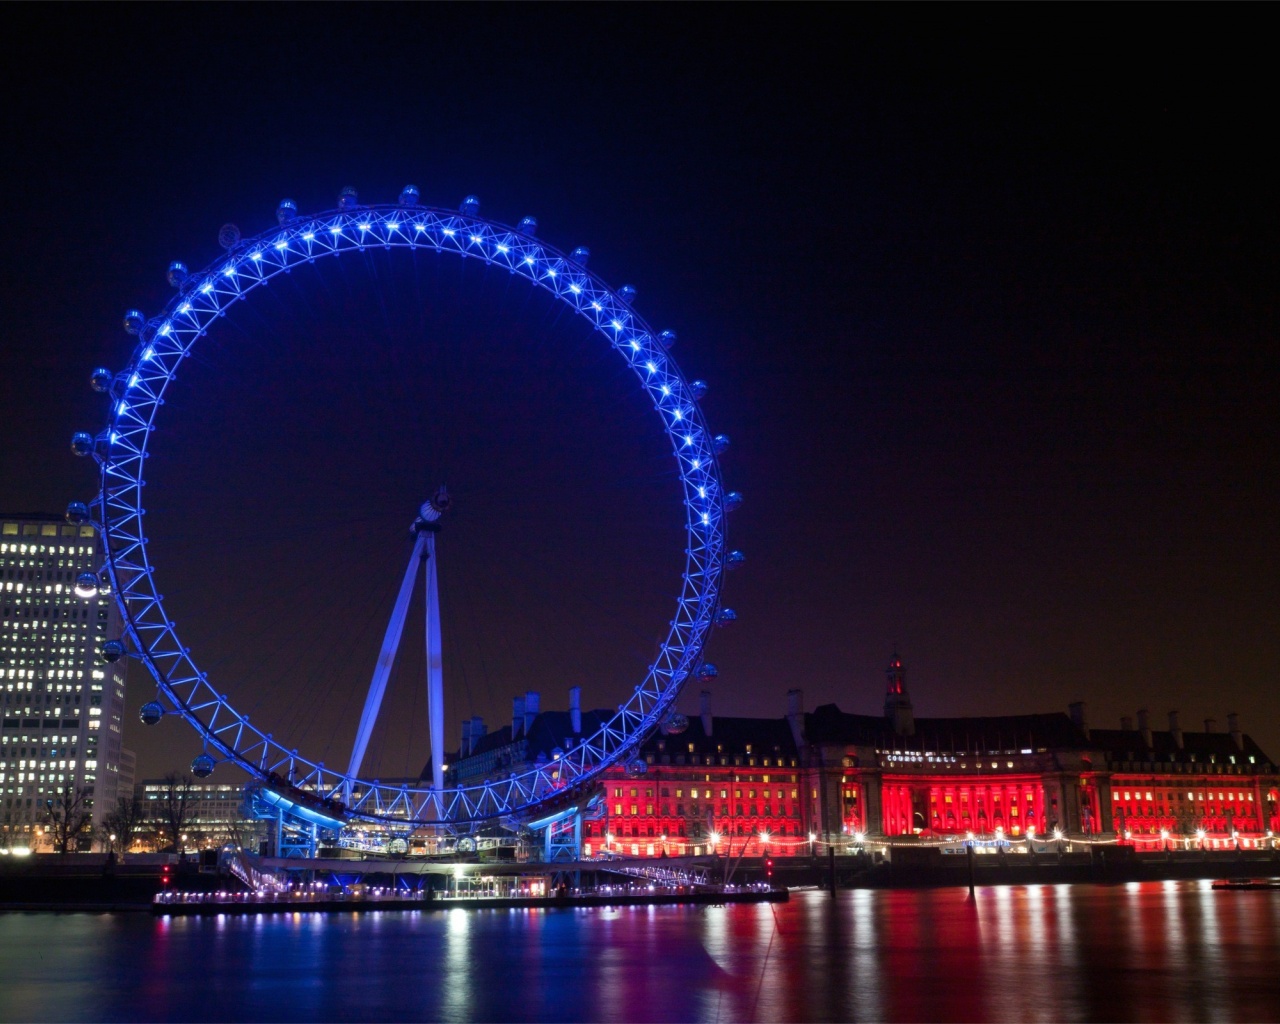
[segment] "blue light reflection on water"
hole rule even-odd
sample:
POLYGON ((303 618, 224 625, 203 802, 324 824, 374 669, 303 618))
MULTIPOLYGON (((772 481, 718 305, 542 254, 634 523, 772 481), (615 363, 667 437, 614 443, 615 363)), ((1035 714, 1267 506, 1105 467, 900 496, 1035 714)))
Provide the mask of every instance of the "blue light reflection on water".
POLYGON ((1206 1020, 1273 1019, 1280 1002, 1280 892, 1212 891, 1206 881, 1099 886, 1040 886, 981 889, 973 902, 963 890, 852 891, 833 902, 824 893, 798 893, 789 904, 700 908, 648 907, 578 910, 501 910, 159 919, 137 914, 0 914, 0 1020, 320 1020, 339 1019, 460 1020, 1206 1020))

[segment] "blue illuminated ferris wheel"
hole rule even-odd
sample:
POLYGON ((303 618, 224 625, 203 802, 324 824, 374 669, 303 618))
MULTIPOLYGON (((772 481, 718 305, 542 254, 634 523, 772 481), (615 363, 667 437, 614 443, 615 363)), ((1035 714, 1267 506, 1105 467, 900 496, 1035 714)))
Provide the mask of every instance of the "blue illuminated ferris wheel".
POLYGON ((99 434, 77 433, 72 451, 97 461, 101 489, 91 502, 71 502, 67 518, 99 527, 103 548, 102 587, 110 586, 122 613, 124 633, 102 645, 105 660, 132 657, 144 663, 157 683, 157 699, 143 707, 143 721, 152 724, 165 715, 179 715, 199 732, 205 750, 191 762, 194 775, 208 776, 220 760, 246 770, 280 800, 304 794, 338 821, 365 820, 449 826, 508 816, 523 817, 553 801, 572 798, 612 763, 631 760, 646 735, 670 716, 682 687, 692 677, 710 679, 716 672, 703 656, 710 630, 734 621, 734 612, 721 605, 722 575, 743 559, 726 548, 726 514, 742 502, 738 493, 723 490, 718 460, 729 440, 709 430, 698 403, 708 389, 704 381, 687 381, 671 355, 675 332, 653 330, 634 309, 635 288, 611 288, 587 269, 588 250, 561 251, 536 238, 536 221, 528 216, 513 228, 479 216, 480 201, 469 195, 456 211, 422 206, 417 188, 406 186, 397 204, 361 205, 354 189, 343 189, 337 210, 303 217, 290 199, 279 203, 276 227, 247 239, 229 224, 218 235, 226 253, 203 270, 192 274, 181 262, 169 265, 168 279, 177 294, 157 316, 127 311, 123 327, 139 340, 124 371, 95 370, 91 384, 111 397, 110 421, 99 434), (508 270, 545 290, 591 324, 599 338, 627 364, 651 400, 671 446, 684 497, 685 563, 672 618, 656 659, 625 702, 593 735, 584 736, 556 759, 478 784, 447 787, 436 774, 429 785, 386 785, 360 777, 357 756, 347 771, 336 771, 281 744, 234 708, 182 641, 165 611, 143 529, 145 468, 157 416, 177 369, 228 309, 276 276, 325 257, 374 249, 455 254, 508 270))

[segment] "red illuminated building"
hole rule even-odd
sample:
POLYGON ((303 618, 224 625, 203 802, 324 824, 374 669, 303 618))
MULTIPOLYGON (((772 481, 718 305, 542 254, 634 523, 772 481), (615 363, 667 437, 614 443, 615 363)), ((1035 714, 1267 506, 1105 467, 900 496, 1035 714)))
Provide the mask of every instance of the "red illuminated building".
MULTIPOLYGON (((889 841, 905 837, 938 838, 976 836, 1106 838, 1143 845, 1259 846, 1280 831, 1280 777, 1275 766, 1230 714, 1226 733, 1207 721, 1203 732, 1183 732, 1171 712, 1168 731, 1152 731, 1145 710, 1116 730, 1090 729, 1082 702, 1068 712, 961 718, 915 718, 902 661, 895 655, 889 667, 882 715, 849 714, 830 703, 805 713, 800 690, 789 691, 787 715, 773 719, 712 716, 710 694, 704 690, 698 717, 677 716, 641 747, 637 760, 610 768, 602 782, 603 814, 583 824, 583 853, 657 857, 708 853, 713 845, 724 856, 807 856, 820 843, 839 837, 889 841)), ((464 724, 463 747, 451 762, 450 776, 464 783, 554 756, 607 717, 607 711, 580 712, 575 687, 569 712, 540 712, 537 693, 518 698, 512 725, 488 734, 478 719, 464 724)))

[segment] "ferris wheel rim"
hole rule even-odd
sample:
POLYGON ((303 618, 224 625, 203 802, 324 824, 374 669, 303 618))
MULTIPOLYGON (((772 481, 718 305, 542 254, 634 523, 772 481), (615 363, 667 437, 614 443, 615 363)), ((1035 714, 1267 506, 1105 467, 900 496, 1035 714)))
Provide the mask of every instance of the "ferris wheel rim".
POLYGON ((684 685, 701 668, 707 633, 731 611, 720 608, 721 579, 726 567, 726 517, 739 496, 724 492, 718 458, 724 438, 712 436, 698 402, 701 397, 668 352, 667 332, 657 333, 632 307, 634 291, 613 288, 587 269, 580 249, 569 254, 519 229, 479 216, 476 208, 456 211, 403 203, 346 207, 288 220, 249 238, 239 239, 199 273, 185 275, 178 292, 157 316, 143 320, 132 310, 125 318, 140 338, 127 366, 112 382, 112 412, 106 429, 93 440, 93 453, 100 465, 100 490, 92 505, 102 541, 106 574, 120 610, 131 655, 144 662, 167 703, 199 733, 205 745, 262 783, 306 787, 339 805, 342 818, 416 825, 458 825, 520 814, 572 793, 630 754, 671 709, 684 685), (686 562, 675 614, 658 656, 629 698, 590 736, 584 735, 556 760, 498 779, 463 787, 392 786, 330 768, 287 747, 253 724, 209 683, 167 617, 141 525, 145 510, 142 471, 163 396, 179 365, 225 311, 277 275, 328 256, 372 249, 449 252, 504 268, 550 293, 588 321, 629 364, 652 399, 675 456, 684 493, 686 562))

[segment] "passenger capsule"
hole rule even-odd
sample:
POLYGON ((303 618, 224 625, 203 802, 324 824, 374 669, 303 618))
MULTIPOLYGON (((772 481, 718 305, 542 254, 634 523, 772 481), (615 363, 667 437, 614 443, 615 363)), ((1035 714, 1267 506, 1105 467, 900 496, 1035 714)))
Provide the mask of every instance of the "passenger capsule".
POLYGON ((138 335, 147 320, 140 310, 134 309, 129 309, 124 315, 122 322, 122 326, 126 332, 132 335, 138 335))
POLYGON ((85 572, 77 575, 74 587, 74 592, 78 597, 86 599, 94 597, 98 592, 98 577, 93 572, 85 572))
POLYGON ((109 392, 114 379, 112 372, 108 368, 99 367, 94 370, 91 375, 90 382, 92 389, 97 392, 102 393, 109 392))
POLYGON ((107 641, 102 644, 101 651, 102 660, 108 663, 113 663, 119 660, 126 655, 127 651, 124 641, 116 639, 107 641))
POLYGON ((78 501, 73 501, 68 504, 64 517, 67 523, 74 525, 81 525, 85 523, 89 520, 89 510, 86 503, 78 501))
POLYGON ((641 758, 635 758, 627 763, 625 770, 626 774, 631 777, 636 777, 641 776, 647 773, 648 767, 647 762, 641 758))
POLYGON ((213 758, 206 753, 202 753, 194 758, 191 763, 191 771, 194 776, 198 778, 207 778, 213 774, 216 764, 213 758))
POLYGON ((278 224, 282 226, 286 225, 298 218, 298 210, 296 202, 288 197, 280 201, 277 208, 276 213, 278 224))
POLYGON ((713 451, 718 456, 722 454, 728 450, 730 446, 730 438, 724 434, 717 434, 713 439, 713 451))
POLYGON ((700 379, 692 381, 689 385, 689 390, 695 401, 699 401, 707 394, 709 387, 706 381, 700 379))
POLYGON ((166 279, 171 286, 175 288, 181 288, 190 275, 187 266, 180 261, 172 261, 169 265, 166 275, 166 279))
POLYGON ((340 190, 338 198, 338 208, 343 211, 351 211, 357 209, 358 205, 358 192, 353 186, 347 186, 340 190))
POLYGON ((697 674, 699 680, 704 681, 709 681, 715 679, 718 675, 718 668, 714 663, 704 662, 700 667, 697 674))
POLYGON ((459 210, 462 214, 473 217, 478 216, 481 204, 479 198, 474 195, 467 195, 460 205, 459 210))
POLYGON ((400 206, 415 207, 420 205, 420 191, 415 185, 406 185, 401 191, 398 201, 400 206))
POLYGON ((622 301, 629 305, 633 304, 638 292, 632 285, 623 285, 619 290, 619 296, 622 301))
POLYGON ((742 496, 739 492, 731 491, 724 495, 723 507, 726 511, 731 512, 741 507, 743 500, 742 496))
POLYGON ((729 553, 726 559, 727 568, 731 569, 735 569, 745 564, 745 554, 740 550, 734 550, 729 553))
POLYGON ((538 222, 536 218, 532 216, 525 216, 520 221, 518 227, 519 232, 529 237, 537 236, 538 222))
POLYGON ((92 436, 85 432, 78 432, 73 435, 71 442, 71 449, 74 454, 81 457, 89 455, 94 451, 94 440, 92 436))
POLYGON ((218 242, 221 247, 228 250, 235 248, 239 243, 241 239, 241 234, 240 230, 236 224, 228 222, 219 229, 218 236, 218 242))
POLYGON ((165 714, 163 706, 159 702, 151 701, 142 705, 139 712, 139 716, 142 723, 149 726, 157 724, 165 714))
POLYGON ((723 608, 717 614, 715 618, 716 624, 722 627, 730 625, 737 620, 737 615, 735 611, 729 608, 723 608))
POLYGON ((673 712, 664 722, 662 727, 664 732, 670 735, 677 735, 682 733, 687 730, 689 723, 688 717, 679 712, 673 712))
POLYGON ((660 332, 658 340, 664 349, 670 350, 675 344, 678 337, 676 332, 671 330, 664 330, 660 332))
POLYGON ((570 259, 574 262, 583 267, 587 266, 590 256, 590 250, 584 246, 580 246, 573 249, 570 255, 570 259))

